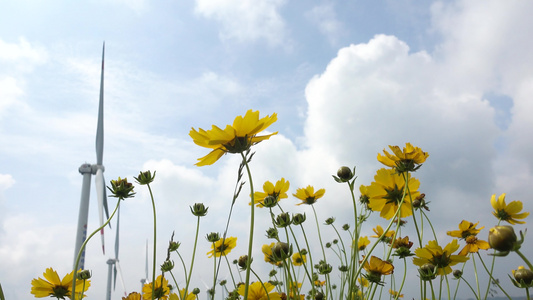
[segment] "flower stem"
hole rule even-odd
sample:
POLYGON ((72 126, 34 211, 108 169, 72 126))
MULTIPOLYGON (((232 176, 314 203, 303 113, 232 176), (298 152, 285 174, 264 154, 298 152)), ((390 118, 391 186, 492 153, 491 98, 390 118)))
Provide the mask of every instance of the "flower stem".
POLYGON ((112 214, 106 222, 89 235, 89 236, 84 242, 80 248, 80 249, 77 256, 75 266, 73 272, 73 279, 72 294, 74 298, 75 296, 75 291, 77 275, 77 271, 81 257, 81 255, 83 252, 89 240, 98 232, 108 225, 111 220, 114 216, 118 209, 120 205, 120 199, 119 199, 115 208, 112 214))
POLYGON ((533 266, 529 260, 518 250, 515 250, 515 251, 524 261, 528 266, 530 270, 533 270, 533 266))
POLYGON ((148 182, 147 187, 148 187, 151 199, 153 211, 153 224, 154 222, 153 231, 153 240, 154 238, 153 247, 153 262, 152 283, 152 300, 154 299, 155 295, 155 283, 156 263, 156 247, 157 243, 156 234, 157 233, 156 228, 156 212, 155 203, 152 191, 149 183, 148 182))
MULTIPOLYGON (((247 171, 250 187, 250 193, 251 201, 252 205, 250 205, 251 209, 250 220, 249 241, 248 250, 247 266, 251 266, 252 252, 253 243, 254 225, 254 210, 255 206, 254 199, 254 193, 253 182, 251 172, 248 163, 248 158, 241 152, 242 159, 247 171)), ((243 299, 248 299, 248 294, 250 278, 250 267, 246 268, 245 286, 244 295, 243 299)))
POLYGON ((189 285, 193 269, 194 262, 195 258, 195 255, 197 247, 198 236, 199 232, 200 220, 200 216, 197 216, 197 222, 196 231, 195 240, 192 257, 190 267, 188 276, 183 296, 187 295, 189 285))

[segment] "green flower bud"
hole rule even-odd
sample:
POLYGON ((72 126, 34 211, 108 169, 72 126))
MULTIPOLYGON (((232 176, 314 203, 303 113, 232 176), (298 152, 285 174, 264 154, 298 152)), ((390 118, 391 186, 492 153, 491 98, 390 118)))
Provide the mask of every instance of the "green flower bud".
POLYGON ((427 263, 421 266, 418 270, 420 277, 423 281, 430 281, 436 278, 437 274, 437 267, 434 265, 430 263, 427 263))
POLYGON ((275 270, 271 270, 269 274, 269 277, 274 277, 277 273, 277 271, 275 270))
POLYGON ((276 218, 274 222, 277 227, 283 228, 288 226, 292 223, 292 219, 290 214, 286 212, 282 213, 280 213, 276 218))
POLYGON ((167 272, 171 271, 174 267, 174 262, 169 260, 166 260, 161 266, 161 271, 163 272, 167 272))
POLYGON ((454 270, 453 272, 453 276, 457 279, 460 279, 461 278, 463 273, 462 271, 457 269, 458 270, 454 270))
POLYGON ((90 279, 92 275, 90 271, 88 270, 80 270, 82 271, 78 271, 76 275, 78 280, 85 280, 90 279))
POLYGON ((322 275, 324 275, 329 274, 332 270, 332 266, 330 264, 323 262, 321 262, 318 266, 318 273, 322 275))
POLYGON ((527 269, 523 266, 519 266, 517 270, 512 270, 513 275, 514 279, 513 283, 518 287, 523 288, 533 287, 533 273, 531 270, 527 269))
POLYGON ((491 247, 496 250, 502 252, 508 252, 514 249, 517 243, 517 237, 512 226, 506 225, 502 225, 491 228, 489 231, 488 242, 491 247))
POLYGON ((350 227, 350 225, 348 224, 344 224, 342 227, 343 230, 348 231, 350 227))
POLYGON ((295 225, 299 225, 303 223, 306 219, 306 215, 304 214, 298 213, 294 215, 293 216, 293 224, 295 225))
POLYGON ((239 257, 238 261, 238 265, 242 270, 246 270, 249 265, 252 262, 253 258, 248 262, 248 257, 247 255, 243 255, 239 257))
POLYGON ((124 200, 124 199, 133 197, 135 194, 133 191, 134 187, 133 184, 128 182, 127 178, 121 179, 120 177, 116 180, 112 180, 110 181, 111 185, 111 187, 108 186, 108 188, 111 192, 113 197, 119 198, 119 200, 124 200))
POLYGON ((336 181, 340 183, 349 182, 354 176, 355 167, 353 170, 353 172, 349 167, 345 166, 343 166, 339 168, 337 172, 337 176, 333 176, 336 181))
POLYGON ((326 219, 325 223, 326 225, 330 225, 334 223, 335 219, 336 218, 331 217, 327 219, 326 219))
POLYGON ((292 247, 287 243, 281 242, 277 242, 272 249, 272 254, 275 260, 278 261, 282 261, 288 258, 292 255, 292 247))
POLYGON ((228 280, 221 280, 219 284, 221 286, 222 286, 226 285, 227 281, 228 280))
POLYGON ((278 202, 278 198, 271 195, 264 197, 263 203, 262 203, 264 207, 266 207, 271 208, 276 206, 278 202))
POLYGON ((156 172, 154 170, 154 174, 152 176, 151 171, 147 171, 143 172, 141 170, 138 177, 134 177, 134 178, 137 182, 138 183, 142 185, 146 185, 150 183, 154 180, 156 172))
POLYGON ((179 243, 181 242, 170 241, 169 244, 168 250, 169 252, 176 251, 178 250, 181 244, 179 243))
POLYGON ((208 208, 203 205, 205 204, 201 203, 197 203, 190 207, 192 214, 196 216, 201 217, 205 216, 207 214, 208 208))
POLYGON ((192 294, 197 295, 200 293, 200 289, 198 288, 194 288, 192 292, 192 294))
POLYGON ((275 228, 269 228, 266 232, 266 236, 270 239, 277 239, 278 237, 278 230, 275 228))
POLYGON ((214 243, 220 240, 220 238, 219 233, 215 232, 210 232, 212 233, 207 234, 206 238, 208 242, 214 243))

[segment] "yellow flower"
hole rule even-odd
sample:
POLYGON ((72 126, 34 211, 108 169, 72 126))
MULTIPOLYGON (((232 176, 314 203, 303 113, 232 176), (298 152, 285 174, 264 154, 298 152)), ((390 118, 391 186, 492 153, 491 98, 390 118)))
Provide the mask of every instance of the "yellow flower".
POLYGON ((126 297, 122 297, 122 300, 141 300, 141 294, 137 293, 138 292, 133 292, 127 295, 129 296, 126 297))
POLYGON ((274 186, 269 180, 264 183, 263 188, 264 192, 260 192, 258 191, 254 193, 254 201, 257 207, 264 207, 263 201, 267 196, 271 196, 275 198, 279 203, 279 200, 284 199, 288 197, 287 192, 289 189, 290 185, 289 181, 287 181, 283 178, 279 179, 274 186))
POLYGON ((301 253, 297 252, 292 255, 292 259, 293 265, 298 266, 300 266, 306 263, 306 255, 302 255, 301 253))
POLYGON ((320 189, 315 192, 313 186, 308 185, 306 188, 298 188, 296 192, 296 193, 292 195, 303 201, 300 203, 296 205, 300 205, 305 204, 311 205, 315 203, 319 198, 323 197, 325 193, 325 189, 320 189))
MULTIPOLYGON (((378 225, 374 228, 373 229, 374 233, 376 233, 377 234, 369 237, 377 238, 381 237, 384 233, 384 229, 379 225, 378 225)), ((384 236, 384 238, 391 238, 393 237, 395 232, 393 230, 389 230, 384 236)))
MULTIPOLYGON (((63 279, 60 279, 56 271, 51 268, 47 268, 43 275, 45 279, 40 278, 31 280, 31 293, 37 298, 49 297, 49 296, 58 298, 59 299, 63 299, 66 297, 70 298, 71 297, 73 281, 73 271, 63 277, 63 279)), ((81 293, 84 284, 84 280, 76 280, 76 294, 81 293)), ((85 280, 85 288, 83 292, 87 291, 90 285, 90 280, 85 280)))
MULTIPOLYGON (((275 292, 270 292, 274 289, 274 285, 267 282, 264 283, 264 287, 260 282, 254 282, 249 285, 247 300, 280 300, 282 299, 279 293, 275 292)), ((238 293, 242 296, 244 296, 245 288, 245 284, 239 286, 238 293)))
POLYGON ((518 224, 524 224, 527 222, 516 220, 519 219, 525 219, 529 214, 529 212, 525 212, 519 213, 523 208, 523 203, 520 201, 513 201, 506 205, 505 199, 506 193, 502 193, 496 200, 496 194, 492 195, 491 199, 491 203, 494 210, 493 215, 500 220, 505 221, 513 225, 518 224))
POLYGON ((479 249, 486 250, 490 248, 490 246, 487 241, 480 240, 474 235, 470 235, 465 239, 466 241, 466 245, 459 253, 459 255, 463 255, 464 256, 468 254, 469 253, 477 253, 479 249))
POLYGON ((366 279, 372 282, 380 284, 382 275, 388 275, 392 274, 394 270, 394 266, 390 262, 381 260, 381 259, 375 256, 371 256, 371 258, 364 263, 363 267, 368 273, 365 275, 366 279))
POLYGON ((358 250, 362 251, 362 250, 366 249, 366 248, 370 243, 370 241, 367 236, 360 236, 357 244, 358 250))
POLYGON ((180 296, 179 296, 175 293, 171 293, 169 297, 169 300, 192 300, 196 299, 196 295, 193 294, 188 292, 186 296, 184 298, 184 294, 185 290, 184 288, 180 290, 180 296))
POLYGON ((196 145, 207 148, 214 149, 207 155, 198 159, 197 166, 202 166, 214 164, 224 153, 242 153, 247 150, 252 146, 264 140, 268 139, 273 135, 277 134, 277 132, 267 135, 261 136, 257 136, 258 133, 264 130, 277 120, 277 114, 275 113, 269 116, 259 119, 259 111, 248 110, 244 117, 240 116, 236 117, 232 125, 226 125, 226 128, 223 130, 212 124, 212 129, 207 131, 200 128, 197 132, 193 127, 189 134, 196 145))
POLYGON ((459 230, 455 231, 449 231, 448 230, 447 235, 454 237, 465 239, 469 236, 474 235, 472 236, 476 236, 484 227, 479 228, 479 229, 475 227, 479 224, 479 222, 474 224, 465 220, 463 220, 459 225, 459 230))
POLYGON ((424 152, 418 147, 413 147, 410 143, 406 143, 406 147, 404 147, 402 152, 399 146, 393 146, 389 145, 389 148, 392 150, 393 154, 391 154, 385 150, 383 150, 385 155, 378 154, 377 159, 383 164, 390 167, 394 168, 401 173, 407 171, 416 171, 429 155, 428 153, 424 152))
POLYGON ((365 277, 361 277, 357 279, 359 280, 358 281, 362 287, 366 287, 365 288, 369 286, 369 282, 365 277))
POLYGON ((236 247, 236 243, 237 239, 236 237, 227 237, 224 239, 220 239, 216 242, 213 244, 212 242, 211 248, 212 250, 207 253, 209 257, 213 257, 213 255, 216 257, 220 257, 221 255, 225 256, 230 253, 232 249, 236 247))
MULTIPOLYGON (((383 169, 378 170, 371 185, 367 187, 367 194, 369 198, 369 208, 375 211, 381 211, 380 216, 387 219, 391 219, 395 215, 404 194, 405 180, 402 175, 397 173, 394 169, 383 169)), ((412 215, 412 208, 411 199, 415 198, 420 194, 418 190, 420 183, 417 179, 411 177, 408 173, 408 190, 411 192, 405 192, 405 198, 403 203, 400 208, 399 217, 402 218, 412 215)))
POLYGON ((389 293, 392 297, 397 298, 402 298, 405 296, 402 294, 398 294, 400 293, 391 289, 389 289, 389 293))
POLYGON ((419 248, 415 250, 416 257, 413 258, 413 263, 418 266, 423 266, 424 264, 429 263, 437 267, 437 274, 442 275, 448 274, 452 272, 451 266, 453 266, 459 263, 468 261, 468 257, 460 255, 451 255, 460 247, 456 238, 452 242, 446 245, 444 249, 438 245, 437 241, 429 241, 427 245, 423 248, 419 248))
MULTIPOLYGON (((155 279, 154 299, 160 299, 167 300, 170 292, 168 280, 161 275, 160 275, 155 279)), ((148 283, 143 286, 142 290, 143 294, 143 299, 147 300, 151 300, 152 298, 152 283, 148 283)))

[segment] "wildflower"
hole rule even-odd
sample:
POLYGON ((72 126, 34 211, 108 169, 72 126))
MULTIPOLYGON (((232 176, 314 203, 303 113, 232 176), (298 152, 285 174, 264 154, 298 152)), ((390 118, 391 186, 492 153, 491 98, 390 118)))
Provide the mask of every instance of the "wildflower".
POLYGON ((304 214, 298 213, 294 215, 293 216, 293 224, 295 225, 299 225, 303 223, 306 219, 306 215, 304 214))
POLYGON ((456 269, 456 270, 453 271, 452 274, 454 277, 454 278, 458 279, 462 277, 463 273, 461 270, 456 269))
POLYGON ((242 269, 240 270, 246 270, 249 265, 252 262, 253 258, 249 261, 248 260, 248 255, 243 255, 239 257, 237 265, 242 269))
POLYGON ((419 248, 415 250, 416 257, 413 258, 413 263, 418 266, 422 266, 427 263, 434 265, 437 269, 437 275, 444 275, 453 272, 451 267, 459 263, 467 261, 468 257, 460 255, 451 255, 460 247, 455 238, 451 243, 447 244, 444 249, 438 245, 437 241, 429 241, 427 245, 423 248, 419 248))
POLYGON ((141 294, 140 294, 136 292, 129 293, 127 297, 122 297, 122 300, 141 300, 141 294))
MULTIPOLYGON (((265 282, 264 285, 259 282, 254 282, 248 286, 248 296, 247 300, 268 300, 266 299, 275 300, 280 300, 282 299, 279 293, 275 292, 270 292, 274 289, 274 285, 270 284, 269 282, 265 282)), ((244 296, 246 286, 243 284, 238 287, 238 293, 242 296, 244 296)))
POLYGON ((396 250, 394 254, 392 255, 397 256, 400 258, 404 258, 415 254, 411 253, 410 248, 412 247, 413 243, 414 242, 410 241, 408 236, 407 236, 403 238, 398 238, 394 241, 393 246, 396 250))
POLYGON ((375 256, 371 256, 371 258, 364 263, 363 267, 367 272, 365 278, 369 281, 378 284, 382 285, 381 278, 382 275, 388 275, 392 274, 394 270, 394 266, 390 262, 381 260, 381 259, 375 256))
POLYGON ((242 153, 247 150, 252 146, 264 140, 268 139, 273 135, 277 134, 277 132, 267 135, 261 136, 257 136, 258 133, 264 130, 277 120, 277 114, 275 113, 269 116, 259 119, 259 111, 248 110, 243 118, 241 115, 236 117, 232 125, 226 125, 224 130, 214 125, 211 130, 204 130, 200 128, 198 131, 193 128, 189 133, 195 144, 206 148, 213 149, 210 153, 203 157, 198 159, 197 166, 201 166, 210 165, 216 162, 220 157, 226 153, 242 153))
POLYGON ((533 287, 533 273, 531 270, 527 269, 523 266, 519 266, 517 270, 512 270, 512 273, 514 278, 511 278, 511 280, 515 286, 519 287, 520 288, 528 288, 533 287))
POLYGON ((367 236, 360 236, 357 243, 358 250, 361 251, 365 249, 370 243, 370 241, 367 236))
POLYGON ((298 266, 300 266, 306 263, 306 255, 301 254, 300 252, 297 252, 292 255, 292 259, 293 265, 298 266))
POLYGON ((437 267, 431 263, 426 263, 422 265, 418 270, 420 277, 423 281, 430 281, 436 278, 437 274, 437 267))
POLYGON ((272 228, 272 227, 268 229, 267 228, 266 234, 267 238, 272 239, 277 239, 278 237, 278 230, 276 228, 272 228))
POLYGON ((206 235, 207 242, 208 241, 212 243, 214 243, 220 240, 220 238, 219 233, 216 232, 212 232, 206 235))
POLYGON ((336 218, 331 217, 329 219, 328 217, 325 221, 325 225, 330 225, 334 223, 335 219, 336 218))
POLYGON ((161 266, 161 271, 163 272, 167 272, 171 271, 174 267, 174 262, 170 260, 166 260, 161 266))
POLYGON ((305 188, 298 188, 296 192, 296 193, 292 195, 303 201, 300 203, 296 205, 300 205, 305 204, 311 205, 313 204, 320 198, 325 194, 325 189, 320 189, 315 192, 313 187, 309 185, 305 188))
MULTIPOLYGON (((56 271, 51 268, 47 268, 43 274, 44 278, 33 279, 31 282, 31 293, 37 298, 51 297, 55 297, 58 299, 65 299, 65 297, 70 298, 72 293, 73 277, 74 272, 73 271, 63 277, 63 279, 60 279, 56 271)), ((77 280, 76 283, 76 295, 79 291, 81 293, 85 283, 85 288, 83 292, 87 291, 90 285, 90 280, 82 281, 84 280, 77 280)))
POLYGON ((490 246, 488 242, 481 240, 479 240, 476 236, 472 235, 466 238, 466 245, 459 253, 459 255, 466 255, 469 253, 477 253, 479 249, 486 250, 490 248, 490 246))
POLYGON ((225 256, 230 253, 232 249, 236 247, 236 243, 237 239, 236 237, 227 237, 219 240, 213 243, 212 242, 211 248, 212 250, 207 253, 209 257, 213 257, 213 255, 216 257, 225 256))
POLYGON ((389 293, 392 297, 397 298, 403 298, 404 296, 404 294, 401 294, 397 291, 395 291, 391 289, 389 289, 389 293))
POLYGON ((368 186, 361 185, 359 189, 361 194, 359 200, 362 205, 368 210, 370 210, 369 205, 368 186))
POLYGON ((391 169, 383 169, 385 168, 378 170, 371 185, 367 187, 367 194, 369 198, 368 207, 374 211, 380 211, 380 216, 386 219, 391 219, 395 215, 397 210, 400 209, 399 216, 401 218, 412 215, 411 199, 416 197, 419 195, 418 188, 421 182, 407 174, 404 176, 408 176, 408 190, 410 193, 404 190, 405 188, 405 178, 391 169), (398 206, 402 203, 401 207, 398 206))
MULTIPOLYGON (((168 297, 170 292, 168 280, 161 275, 160 275, 156 278, 155 283, 154 294, 153 294, 155 299, 164 299, 164 300, 168 299, 168 297)), ((152 299, 152 283, 145 283, 142 289, 143 295, 143 299, 148 300, 152 299)))
POLYGON ((288 198, 287 192, 289 189, 290 185, 289 181, 287 181, 283 178, 279 179, 275 185, 269 181, 266 181, 263 186, 263 192, 258 191, 254 193, 254 201, 257 207, 263 207, 265 206, 263 202, 267 196, 272 196, 276 200, 274 206, 282 199, 288 198))
POLYGON ((361 286, 366 288, 367 287, 369 286, 369 282, 365 277, 361 277, 357 279, 359 280, 358 281, 361 286))
POLYGON ((391 230, 387 231, 386 235, 385 233, 384 235, 384 229, 379 225, 378 225, 372 230, 377 234, 369 237, 377 238, 381 238, 382 236, 382 240, 386 242, 390 242, 390 241, 394 235, 395 232, 391 230))
POLYGON ((277 227, 283 228, 289 226, 291 223, 292 225, 292 218, 290 214, 286 212, 283 212, 276 216, 276 220, 275 218, 274 223, 277 227))
POLYGON ((332 269, 332 266, 328 263, 324 261, 320 261, 318 265, 314 267, 318 269, 318 273, 322 275, 325 275, 331 273, 332 269))
POLYGON ((422 163, 424 163, 429 155, 428 153, 424 152, 418 147, 413 147, 410 143, 406 143, 406 147, 404 147, 402 152, 399 146, 389 146, 393 153, 391 154, 385 150, 383 150, 384 155, 378 154, 377 159, 383 164, 389 167, 395 168, 399 173, 408 172, 413 172, 419 169, 422 163))
POLYGON ((292 246, 291 246, 287 243, 282 242, 278 242, 272 247, 271 252, 272 250, 272 255, 276 261, 282 261, 290 257, 292 253, 292 246))
POLYGON ((112 194, 111 197, 115 197, 120 199, 118 200, 123 200, 127 198, 133 197, 135 194, 133 191, 134 187, 133 184, 128 182, 127 178, 121 179, 120 177, 116 180, 110 180, 111 186, 112 187, 108 187, 112 194))
POLYGON ((491 200, 491 204, 494 209, 493 215, 500 220, 505 221, 513 225, 518 224, 525 224, 525 221, 520 221, 517 219, 525 219, 529 214, 529 212, 525 212, 519 213, 523 208, 523 203, 520 201, 513 201, 506 205, 505 199, 506 193, 502 193, 496 200, 496 194, 492 195, 491 200))
POLYGON ((476 236, 484 227, 479 228, 479 229, 475 227, 479 224, 479 222, 474 224, 465 220, 463 220, 459 225, 459 230, 455 231, 449 231, 448 230, 447 235, 458 238, 465 239, 469 236, 476 236))

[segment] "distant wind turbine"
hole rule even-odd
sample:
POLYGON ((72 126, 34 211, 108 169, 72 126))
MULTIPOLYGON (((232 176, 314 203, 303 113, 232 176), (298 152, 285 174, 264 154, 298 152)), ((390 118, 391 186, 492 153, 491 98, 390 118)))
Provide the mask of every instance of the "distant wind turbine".
MULTIPOLYGON (((105 209, 106 219, 109 218, 105 185, 105 181, 103 175, 105 169, 103 165, 103 91, 105 43, 103 43, 101 77, 99 103, 98 118, 96 138, 96 151, 97 163, 92 165, 87 163, 83 164, 79 167, 79 171, 83 176, 83 180, 81 196, 78 223, 74 256, 74 267, 76 263, 76 258, 82 245, 86 239, 87 233, 87 229, 88 211, 90 194, 91 176, 95 174, 95 184, 99 210, 100 226, 104 224, 103 213, 105 209)), ((80 258, 79 268, 84 269, 85 248, 80 258)), ((103 227, 101 231, 102 249, 105 255, 104 238, 103 227)))
POLYGON ((113 276, 113 290, 115 290, 116 286, 117 273, 120 273, 121 281, 125 298, 127 295, 125 285, 118 257, 119 253, 119 234, 120 212, 120 205, 117 212, 117 220, 115 240, 115 258, 107 260, 108 268, 108 277, 107 288, 106 299, 109 300, 111 299, 111 281, 113 276))

